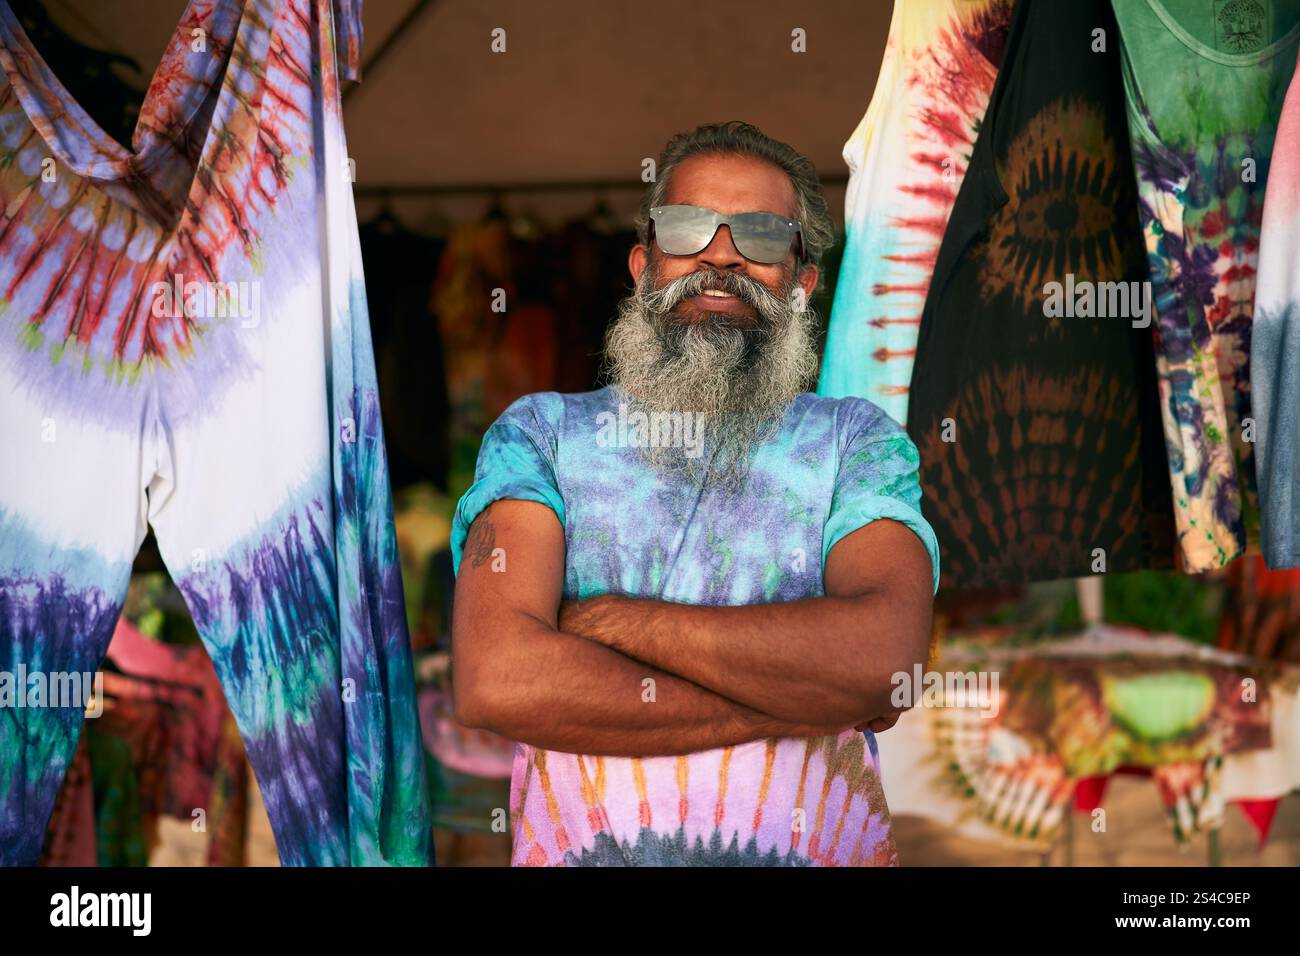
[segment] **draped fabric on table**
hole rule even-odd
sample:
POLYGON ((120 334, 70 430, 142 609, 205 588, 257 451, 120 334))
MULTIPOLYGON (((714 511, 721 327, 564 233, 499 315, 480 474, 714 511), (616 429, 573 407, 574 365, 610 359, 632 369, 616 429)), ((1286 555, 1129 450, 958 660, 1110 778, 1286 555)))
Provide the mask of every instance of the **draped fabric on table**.
POLYGON ((1154 776, 1177 842, 1222 825, 1226 801, 1272 801, 1300 783, 1300 687, 1294 677, 1277 676, 1250 658, 1225 654, 1184 639, 1109 627, 1101 632, 1068 639, 1020 644, 1013 633, 974 635, 945 642, 934 670, 945 673, 999 673, 999 684, 984 697, 962 699, 954 688, 937 689, 935 702, 908 712, 890 733, 879 735, 882 768, 893 813, 927 817, 959 828, 965 835, 1042 851, 1052 844, 1071 804, 1091 810, 1100 804, 1105 778, 1122 769, 1137 769, 1154 776), (1241 692, 1246 677, 1255 681, 1251 699, 1241 692))

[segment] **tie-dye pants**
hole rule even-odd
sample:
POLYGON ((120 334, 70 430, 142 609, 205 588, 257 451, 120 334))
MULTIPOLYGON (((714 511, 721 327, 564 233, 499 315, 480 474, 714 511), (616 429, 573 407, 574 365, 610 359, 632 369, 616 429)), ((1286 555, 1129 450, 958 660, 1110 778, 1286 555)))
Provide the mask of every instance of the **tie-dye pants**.
POLYGON ((95 127, 50 77, 0 4, 0 570, 0 864, 33 864, 81 730, 87 695, 78 677, 100 666, 122 606, 134 556, 151 525, 168 570, 184 595, 242 734, 284 864, 432 864, 432 829, 351 187, 347 179, 330 0, 229 0, 191 4, 147 98, 132 155, 95 127), (195 52, 191 33, 206 37, 216 56, 195 52))

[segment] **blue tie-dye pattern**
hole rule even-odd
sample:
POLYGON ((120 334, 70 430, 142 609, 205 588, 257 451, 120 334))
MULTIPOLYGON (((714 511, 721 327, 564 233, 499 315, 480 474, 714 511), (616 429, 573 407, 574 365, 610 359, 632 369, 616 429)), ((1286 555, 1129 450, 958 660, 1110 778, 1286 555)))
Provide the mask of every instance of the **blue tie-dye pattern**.
POLYGON ((1300 407, 1295 398, 1300 394, 1300 303, 1287 303, 1278 309, 1259 307, 1254 316, 1251 345, 1252 381, 1252 407, 1256 422, 1256 467, 1261 513, 1261 545, 1269 566, 1273 570, 1300 567, 1300 495, 1295 487, 1300 471, 1296 466, 1300 447, 1300 407))
MULTIPOLYGON (((0 511, 0 537, 5 553, 0 573, 0 674, 17 675, 21 666, 30 674, 80 673, 94 670, 107 648, 119 614, 130 571, 129 562, 107 562, 90 549, 59 551, 41 543, 18 517, 0 511)), ((35 862, 44 843, 46 821, 73 754, 84 716, 82 707, 25 708, 0 706, 0 865, 35 862)))
POLYGON ((911 527, 925 544, 938 582, 937 545, 932 531, 921 515, 916 448, 903 430, 871 402, 856 398, 832 399, 803 393, 790 405, 776 434, 756 449, 742 489, 729 495, 710 484, 701 489, 681 478, 668 479, 649 467, 634 447, 601 447, 596 438, 601 413, 618 414, 619 393, 609 387, 584 394, 537 393, 516 401, 485 434, 474 483, 458 503, 450 542, 457 570, 470 523, 492 500, 514 497, 551 506, 564 527, 567 546, 564 597, 575 600, 612 592, 707 605, 736 605, 806 598, 823 594, 823 560, 837 540, 875 519, 890 518, 911 527))
POLYGON ((349 311, 343 323, 346 334, 335 338, 332 371, 334 434, 339 437, 348 423, 355 440, 342 442, 334 467, 335 507, 341 527, 338 537, 337 579, 340 583, 339 614, 344 677, 355 681, 355 705, 347 710, 348 775, 354 863, 381 861, 433 864, 432 829, 421 734, 415 700, 410 650, 364 284, 359 278, 349 285, 349 311))

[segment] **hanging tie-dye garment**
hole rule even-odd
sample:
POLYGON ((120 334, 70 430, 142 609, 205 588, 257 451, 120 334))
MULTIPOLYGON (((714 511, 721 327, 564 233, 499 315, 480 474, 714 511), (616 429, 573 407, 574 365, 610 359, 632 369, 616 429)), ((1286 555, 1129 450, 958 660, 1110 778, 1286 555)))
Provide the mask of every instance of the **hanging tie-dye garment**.
MULTIPOLYGON (((579 600, 610 593, 698 605, 729 606, 790 601, 823 596, 824 558, 841 538, 876 519, 893 519, 911 528, 926 546, 938 582, 937 544, 919 509, 916 450, 902 429, 868 401, 800 395, 791 403, 774 435, 754 448, 749 473, 738 491, 657 473, 638 452, 639 428, 621 393, 613 386, 580 394, 536 393, 518 400, 492 425, 483 439, 474 483, 458 503, 450 541, 456 570, 474 517, 498 498, 536 501, 552 508, 565 530, 564 600, 579 600)), ((637 758, 574 755, 518 744, 510 787, 514 865, 893 865, 896 852, 875 755, 874 736, 850 730, 834 736, 761 740, 684 755, 637 758)))
POLYGON ((844 147, 843 155, 851 173, 846 198, 846 244, 837 282, 817 394, 833 397, 855 396, 870 399, 900 423, 906 422, 909 385, 922 311, 944 228, 957 196, 996 75, 1013 4, 1010 0, 896 0, 881 70, 869 108, 844 147))
POLYGON ((147 522, 200 632, 244 738, 285 864, 430 864, 430 822, 355 219, 340 111, 340 79, 357 73, 360 37, 358 0, 192 0, 150 85, 129 150, 112 139, 72 99, 29 42, 7 4, 0 3, 0 543, 0 863, 32 863, 81 729, 84 704, 70 676, 93 672, 105 654, 147 522))
POLYGON ((939 538, 947 583, 955 587, 985 587, 1171 564, 1173 540, 1149 327, 1142 291, 1146 270, 1127 136, 1114 21, 1106 0, 1020 0, 1013 18, 998 79, 939 253, 918 336, 907 425, 920 454, 927 517, 939 538))
POLYGON ((1279 569, 1300 568, 1300 498, 1295 489, 1300 477, 1300 256, 1300 72, 1293 77, 1276 134, 1262 218, 1255 310, 1250 345, 1252 409, 1256 424, 1255 459, 1261 523, 1261 545, 1269 567, 1279 569))
POLYGON ((1184 569, 1196 573, 1225 565, 1258 539, 1249 363, 1262 212, 1276 126, 1300 44, 1300 0, 1250 0, 1179 5, 1172 10, 1158 0, 1115 0, 1115 10, 1121 31, 1127 108, 1155 308, 1157 371, 1176 519, 1184 569))

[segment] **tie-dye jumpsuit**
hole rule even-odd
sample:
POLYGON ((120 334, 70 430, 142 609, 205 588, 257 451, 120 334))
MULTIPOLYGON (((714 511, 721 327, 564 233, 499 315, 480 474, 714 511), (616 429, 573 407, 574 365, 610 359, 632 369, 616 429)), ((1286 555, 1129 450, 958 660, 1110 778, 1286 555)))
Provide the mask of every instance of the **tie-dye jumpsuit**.
MULTIPOLYGON (((356 76, 361 41, 358 0, 191 0, 146 95, 130 150, 106 135, 48 70, 6 3, 0 2, 0 612, 0 682, 94 671, 103 657, 148 523, 214 662, 252 762, 284 864, 431 864, 431 828, 355 217, 340 109, 340 79, 356 76)), ((33 863, 82 726, 82 706, 18 706, 0 694, 0 864, 33 863)))

